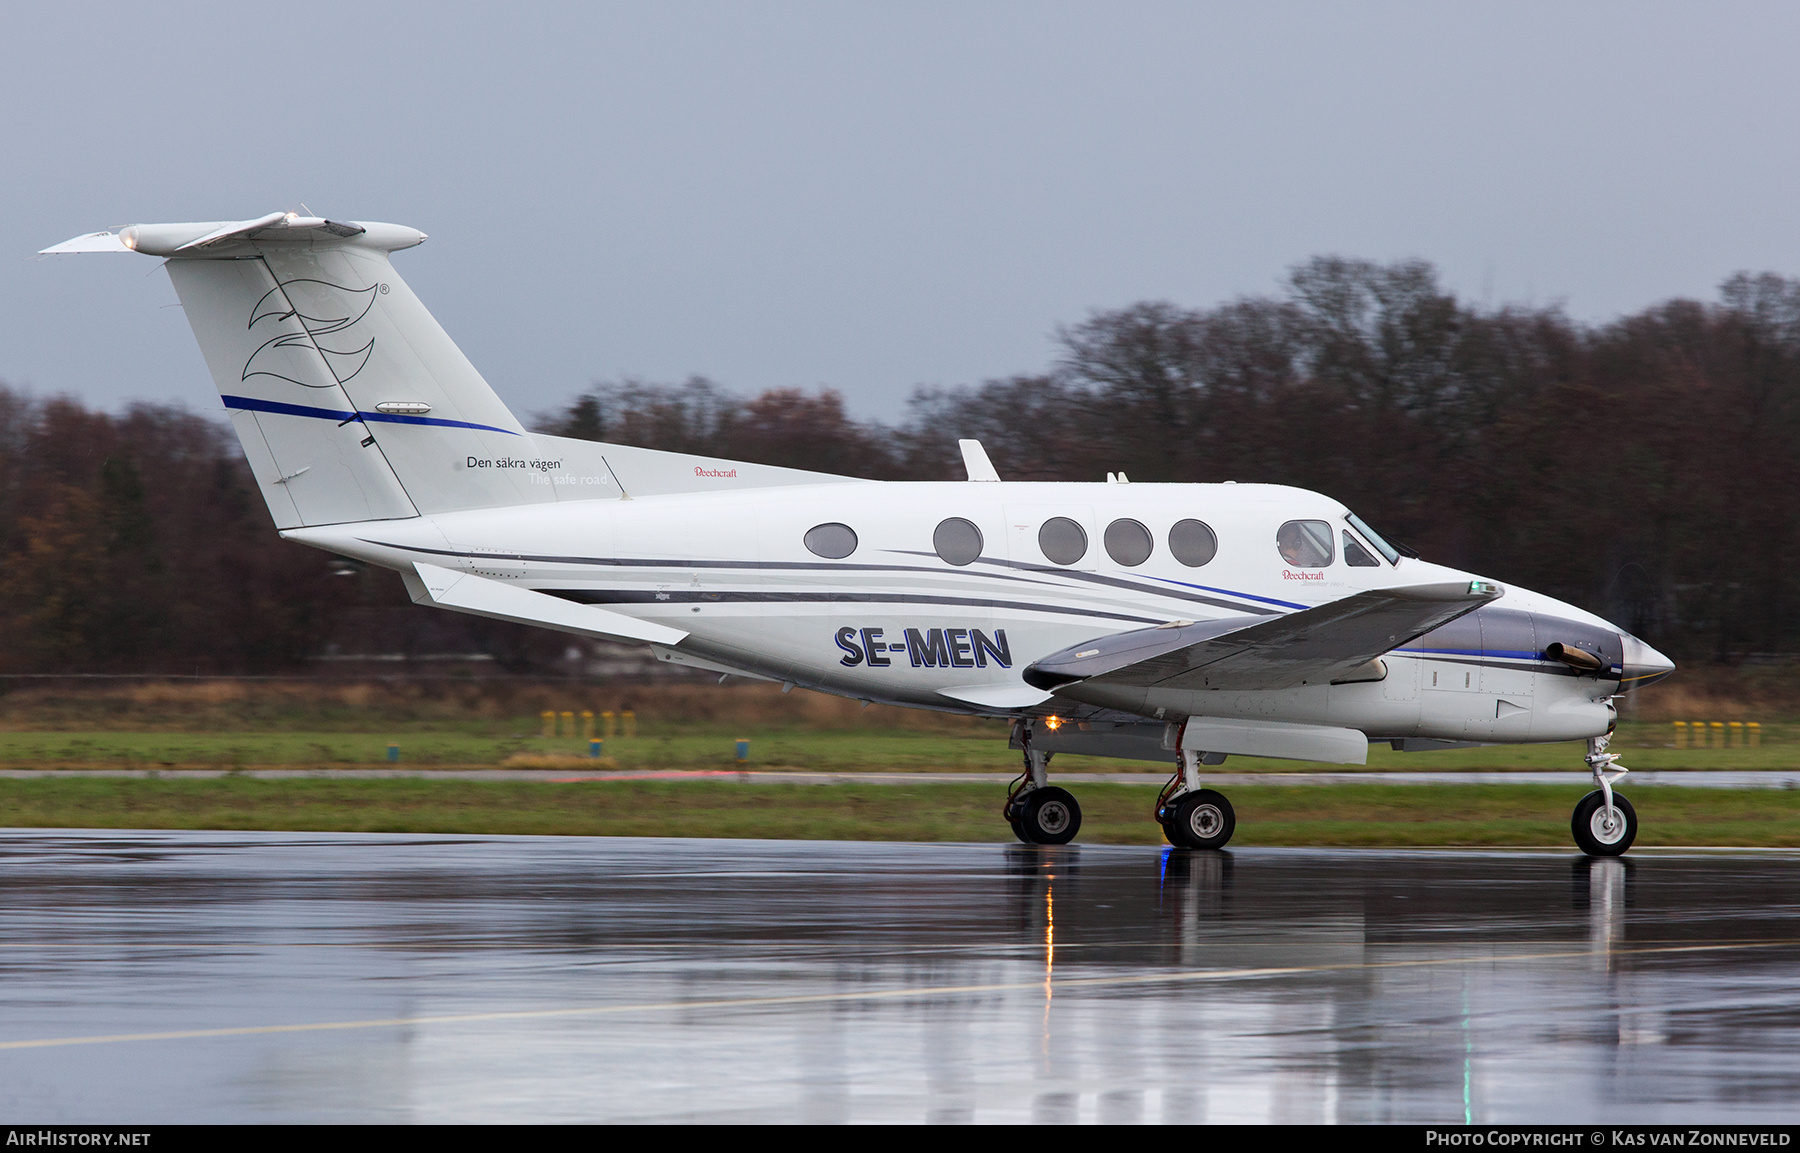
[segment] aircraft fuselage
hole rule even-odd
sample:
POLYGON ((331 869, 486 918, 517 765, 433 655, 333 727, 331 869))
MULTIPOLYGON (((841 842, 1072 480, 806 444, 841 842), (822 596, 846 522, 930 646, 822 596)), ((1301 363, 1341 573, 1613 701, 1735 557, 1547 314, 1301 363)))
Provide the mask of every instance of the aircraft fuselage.
MULTIPOLYGON (((558 503, 290 531, 289 536, 402 571, 421 560, 681 629, 683 653, 735 670, 872 702, 992 715, 1032 662, 1093 637, 1184 620, 1257 619, 1324 604, 1364 590, 1486 578, 1413 558, 1389 558, 1349 522, 1343 504, 1303 489, 1251 484, 1161 484, 848 482, 831 484, 558 503), (1170 550, 1172 528, 1196 520, 1214 535, 1217 551, 1203 564, 1186 564, 1170 550), (1297 521, 1326 526, 1327 548, 1292 561, 1279 550, 1281 527, 1297 521), (941 524, 963 520, 980 535, 974 559, 951 564, 933 544, 941 524), (828 558, 807 548, 808 531, 835 524, 855 534, 851 552, 828 558), (1080 557, 1061 565, 1044 553, 1045 524, 1054 519, 1076 525, 1059 557, 1086 541, 1080 557), (1148 544, 1148 556, 1133 565, 1110 556, 1106 534, 1121 523, 1119 551, 1148 544)), ((1545 645, 1591 637, 1622 668, 1623 633, 1591 612, 1510 585, 1501 600, 1385 656, 1381 678, 1270 691, 1122 690, 1039 702, 1030 711, 1078 716, 1085 710, 1113 710, 1155 719, 1193 714, 1348 727, 1378 739, 1422 738, 1490 742, 1562 741, 1597 736, 1610 728, 1619 677, 1587 676, 1544 656, 1545 645)))

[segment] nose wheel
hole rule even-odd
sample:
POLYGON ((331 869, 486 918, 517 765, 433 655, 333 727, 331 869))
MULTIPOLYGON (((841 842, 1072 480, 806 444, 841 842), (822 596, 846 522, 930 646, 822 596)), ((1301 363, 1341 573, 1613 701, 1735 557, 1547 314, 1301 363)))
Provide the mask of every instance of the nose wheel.
POLYGON ((1606 797, 1597 790, 1586 795, 1575 807, 1571 821, 1571 830, 1578 847, 1589 856, 1621 856, 1635 840, 1638 824, 1634 808, 1626 798, 1617 792, 1612 793, 1610 807, 1606 803, 1606 797))
POLYGON ((1589 739, 1590 751, 1586 758, 1597 787, 1577 804, 1571 817, 1571 831, 1577 846, 1589 856, 1620 856, 1629 848, 1637 836, 1638 824, 1634 809, 1628 800, 1613 789, 1613 784, 1630 770, 1617 763, 1618 755, 1605 752, 1611 734, 1589 739))

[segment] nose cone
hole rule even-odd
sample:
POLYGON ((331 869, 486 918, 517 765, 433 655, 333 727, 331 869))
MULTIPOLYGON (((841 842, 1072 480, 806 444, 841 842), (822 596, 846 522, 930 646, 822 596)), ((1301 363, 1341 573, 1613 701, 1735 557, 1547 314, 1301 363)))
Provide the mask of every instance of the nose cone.
POLYGON ((1621 680, 1621 691, 1628 691, 1651 684, 1669 675, 1675 668, 1674 663, 1661 653, 1630 634, 1620 633, 1623 650, 1621 680))

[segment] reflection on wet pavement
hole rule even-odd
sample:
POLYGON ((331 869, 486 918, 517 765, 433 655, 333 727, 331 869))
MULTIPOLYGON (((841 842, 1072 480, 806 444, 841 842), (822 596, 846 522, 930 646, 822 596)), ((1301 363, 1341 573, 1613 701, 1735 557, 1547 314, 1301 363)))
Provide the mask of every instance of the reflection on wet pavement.
POLYGON ((8 832, 0 859, 0 1107, 25 1121, 547 1120, 1312 1121, 1791 1121, 1800 1097, 1799 854, 1651 854, 1598 861, 1560 852, 1252 850, 1214 855, 1142 848, 23 830, 8 832))

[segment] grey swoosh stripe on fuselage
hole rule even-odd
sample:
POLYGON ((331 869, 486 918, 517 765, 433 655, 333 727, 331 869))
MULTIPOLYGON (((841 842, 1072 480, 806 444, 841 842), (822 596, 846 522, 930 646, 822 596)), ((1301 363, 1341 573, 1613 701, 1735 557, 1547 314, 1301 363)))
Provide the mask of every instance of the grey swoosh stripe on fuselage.
MULTIPOLYGON (((423 554, 475 560, 509 560, 523 562, 575 564, 602 567, 727 570, 734 569, 757 571, 882 572, 930 574, 1015 582, 1051 588, 1068 587, 1051 581, 994 573, 944 572, 940 569, 911 565, 844 564, 829 562, 781 562, 611 558, 472 551, 405 545, 359 537, 365 543, 423 554)), ((1049 576, 1090 579, 1094 583, 1169 600, 1200 603, 1253 615, 1279 615, 1273 610, 1160 589, 1118 579, 1020 566, 1049 576)), ((1033 606, 1038 610, 1159 624, 1166 618, 1144 618, 1101 610, 1061 609, 1033 606)), ((896 600, 898 596, 886 596, 881 599, 896 600)), ((969 600, 944 603, 976 603, 969 600)), ((1015 563, 994 561, 997 565, 1015 563)))
MULTIPOLYGON (((1126 579, 1098 574, 1039 566, 1031 563, 1004 560, 982 556, 975 559, 971 564, 985 564, 1040 573, 1072 581, 1080 581, 1125 589, 1163 598, 1201 604, 1228 609, 1234 612, 1258 615, 1284 615, 1281 611, 1258 604, 1248 605, 1186 592, 1176 592, 1126 579)), ((909 550, 890 550, 904 555, 935 556, 935 553, 909 550)), ((986 574, 1005 579, 1014 579, 995 574, 986 574)), ((1248 594, 1241 594, 1248 600, 1248 594)))
POLYGON ((670 590, 663 591, 623 590, 538 589, 545 594, 583 604, 702 603, 780 603, 923 604, 1027 611, 1115 620, 1151 625, 1165 623, 1159 619, 1064 606, 977 598, 875 593, 782 593, 670 590))
MULTIPOLYGON (((608 567, 686 569, 720 569, 813 571, 939 573, 943 570, 914 565, 845 564, 833 562, 781 562, 777 561, 646 559, 567 556, 439 549, 359 538, 364 543, 418 553, 476 560, 510 560, 523 562, 552 563, 608 567)), ((986 573, 980 575, 987 578, 1054 587, 1053 582, 986 573)))

